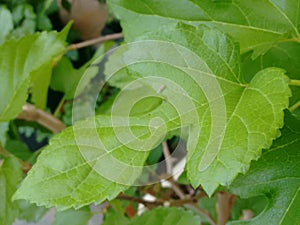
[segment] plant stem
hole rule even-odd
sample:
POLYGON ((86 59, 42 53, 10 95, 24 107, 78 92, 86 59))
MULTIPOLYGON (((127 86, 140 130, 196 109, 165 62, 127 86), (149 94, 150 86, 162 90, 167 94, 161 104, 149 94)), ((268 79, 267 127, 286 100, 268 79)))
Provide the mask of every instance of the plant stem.
POLYGON ((102 36, 97 38, 82 42, 70 45, 67 49, 67 51, 75 50, 78 49, 90 46, 101 43, 108 41, 113 40, 119 39, 123 37, 123 34, 121 33, 114 33, 116 34, 105 35, 107 36, 102 36))
POLYGON ((158 200, 152 201, 148 201, 137 197, 129 196, 128 196, 124 194, 119 194, 117 198, 121 200, 125 200, 134 202, 138 203, 143 204, 146 206, 152 205, 156 206, 160 206, 164 204, 164 201, 158 200))
POLYGON ((66 126, 59 120, 52 115, 42 110, 38 109, 36 109, 34 105, 30 104, 26 104, 23 106, 23 110, 17 117, 17 119, 22 119, 30 121, 33 121, 38 123, 45 127, 54 133, 58 133, 63 130, 66 126))
POLYGON ((290 80, 290 81, 289 85, 294 86, 300 86, 300 80, 290 80))
POLYGON ((186 207, 201 215, 203 215, 211 225, 216 225, 215 221, 213 219, 209 213, 208 211, 201 209, 194 204, 186 204, 186 207))
POLYGON ((300 105, 300 99, 299 101, 295 103, 295 104, 290 107, 289 108, 290 111, 293 111, 297 109, 300 105))
POLYGON ((63 107, 65 101, 65 97, 63 96, 55 110, 53 114, 54 117, 57 117, 59 113, 60 112, 62 107, 63 107))
POLYGON ((125 200, 142 204, 147 205, 157 206, 161 206, 168 202, 170 206, 182 206, 188 204, 195 204, 193 203, 198 201, 198 200, 207 195, 203 192, 200 192, 199 194, 191 198, 179 199, 174 199, 168 200, 158 199, 154 201, 148 201, 137 197, 129 196, 124 194, 120 194, 117 198, 121 200, 125 200))
POLYGON ((218 216, 218 220, 217 225, 225 225, 228 220, 230 216, 231 210, 233 206, 235 198, 235 196, 228 193, 228 192, 223 191, 218 193, 218 199, 216 207, 217 209, 218 216))

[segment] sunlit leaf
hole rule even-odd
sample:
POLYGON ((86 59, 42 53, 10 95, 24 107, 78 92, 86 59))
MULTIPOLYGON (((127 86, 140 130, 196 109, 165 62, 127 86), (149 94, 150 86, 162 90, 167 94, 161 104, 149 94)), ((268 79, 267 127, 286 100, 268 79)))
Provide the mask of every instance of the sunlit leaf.
POLYGON ((263 148, 268 148, 278 135, 278 130, 283 124, 283 111, 288 105, 289 90, 288 85, 289 81, 282 69, 272 68, 263 70, 256 74, 249 84, 243 84, 240 75, 238 46, 231 39, 221 32, 207 28, 196 28, 181 24, 172 28, 146 36, 145 40, 123 46, 112 55, 106 69, 108 80, 122 88, 113 104, 110 117, 101 115, 77 123, 52 139, 48 147, 42 153, 15 196, 18 199, 27 199, 39 205, 54 206, 63 209, 73 207, 77 208, 88 204, 114 198, 122 191, 133 185, 142 173, 144 165, 150 151, 171 134, 187 135, 187 168, 188 178, 195 188, 201 184, 210 196, 219 185, 229 185, 238 173, 247 171, 251 161, 258 158, 263 148), (130 112, 137 103, 138 113, 143 107, 148 110, 149 97, 155 101, 160 100, 161 104, 156 104, 143 115, 135 116, 130 112), (144 95, 130 95, 130 90, 134 91, 144 86, 144 95), (184 128, 182 133, 179 128, 184 128))
POLYGON ((273 0, 265 1, 249 1, 241 0, 223 1, 201 0, 180 0, 175 2, 171 0, 158 1, 152 0, 139 1, 131 0, 109 0, 108 3, 114 12, 120 19, 127 41, 130 41, 147 32, 155 30, 159 27, 167 27, 178 22, 184 22, 194 25, 205 24, 212 27, 215 27, 229 34, 241 43, 241 52, 256 49, 255 56, 265 52, 269 48, 280 39, 289 38, 299 38, 299 32, 298 30, 299 26, 300 9, 298 0, 291 0, 277 1, 273 0))

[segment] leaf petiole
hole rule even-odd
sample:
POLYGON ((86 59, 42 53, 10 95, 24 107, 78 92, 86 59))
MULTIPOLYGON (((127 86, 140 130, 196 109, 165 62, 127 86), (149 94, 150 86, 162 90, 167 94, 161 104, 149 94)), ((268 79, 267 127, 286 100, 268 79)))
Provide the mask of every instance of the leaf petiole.
POLYGON ((300 86, 300 80, 290 80, 290 81, 289 85, 294 86, 300 86))

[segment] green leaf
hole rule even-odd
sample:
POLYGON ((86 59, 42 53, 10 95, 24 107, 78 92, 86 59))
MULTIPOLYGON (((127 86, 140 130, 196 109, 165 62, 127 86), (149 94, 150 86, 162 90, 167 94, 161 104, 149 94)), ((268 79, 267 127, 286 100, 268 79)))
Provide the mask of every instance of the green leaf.
POLYGON ((171 208, 163 207, 159 207, 153 210, 147 211, 140 216, 136 217, 135 216, 129 224, 130 225, 150 224, 161 225, 171 224, 174 225, 199 225, 201 222, 200 217, 195 215, 191 212, 187 211, 185 211, 181 208, 177 208, 169 207, 171 208))
POLYGON ((289 90, 288 85, 289 81, 281 69, 271 68, 258 72, 248 85, 243 84, 240 78, 239 51, 237 46, 231 39, 221 32, 203 27, 197 28, 183 24, 179 25, 145 37, 146 40, 124 45, 113 54, 106 66, 106 72, 111 82, 124 88, 116 98, 110 116, 97 116, 76 124, 52 139, 49 146, 43 151, 15 196, 16 199, 27 199, 39 205, 56 206, 61 209, 80 206, 113 198, 130 186, 138 184, 136 180, 141 174, 150 150, 154 149, 159 143, 173 134, 180 134, 180 128, 184 128, 180 135, 185 136, 187 129, 189 136, 187 142, 188 153, 187 160, 187 171, 189 179, 195 187, 201 184, 211 196, 219 184, 228 185, 238 174, 247 170, 251 160, 259 158, 262 148, 268 148, 278 135, 278 130, 283 124, 283 111, 288 105, 289 90), (134 105, 138 102, 138 113, 144 104, 147 114, 136 117, 130 113, 134 105), (144 84, 145 95, 128 97, 131 90, 138 90, 144 84), (149 97, 153 98, 155 104, 159 99, 162 104, 156 104, 148 111, 149 97))
POLYGON ((23 160, 28 161, 34 156, 32 152, 31 153, 27 146, 27 145, 19 140, 12 140, 10 139, 6 141, 5 149, 11 153, 15 156, 23 160))
POLYGON ((120 225, 118 224, 127 225, 134 225, 147 224, 164 225, 168 224, 177 225, 197 225, 201 223, 200 217, 195 215, 191 211, 186 211, 182 208, 168 207, 160 207, 144 212, 141 216, 137 216, 130 220, 118 212, 109 213, 104 222, 103 225, 120 225))
POLYGON ((73 68, 73 66, 71 62, 67 57, 63 57, 58 63, 54 69, 53 72, 51 80, 51 87, 53 90, 60 91, 64 93, 65 93, 65 98, 66 100, 73 99, 74 97, 77 86, 83 74, 86 69, 85 67, 78 69, 73 68))
POLYGON ((45 109, 46 107, 48 93, 48 89, 50 82, 52 70, 52 66, 50 63, 44 65, 37 70, 32 73, 32 77, 34 77, 32 89, 31 87, 32 99, 32 101, 35 105, 38 108, 45 109))
POLYGON ((32 34, 35 32, 36 26, 36 15, 33 8, 30 4, 22 3, 24 4, 18 4, 14 7, 12 12, 15 26, 16 28, 11 32, 10 37, 18 38, 22 37, 26 35, 32 34))
POLYGON ((31 204, 24 200, 18 200, 18 205, 20 212, 19 211, 18 219, 27 221, 28 222, 38 222, 45 214, 45 213, 49 210, 44 207, 39 207, 34 204, 31 204))
POLYGON ((97 50, 91 59, 78 69, 74 68, 71 62, 67 57, 63 57, 58 63, 54 69, 51 80, 51 89, 62 92, 66 95, 63 97, 67 100, 73 99, 76 97, 75 94, 78 95, 82 93, 88 87, 86 87, 93 77, 97 76, 98 68, 94 67, 90 67, 89 73, 86 72, 87 68, 96 60, 101 60, 106 52, 114 46, 114 42, 107 42, 102 45, 97 50), (94 68, 93 72, 90 71, 94 68), (80 86, 79 84, 80 81, 80 86))
POLYGON ((256 55, 263 53, 276 42, 280 39, 287 38, 299 38, 299 33, 298 29, 299 25, 300 9, 298 0, 292 0, 278 1, 272 0, 266 1, 245 1, 237 0, 227 1, 197 0, 182 0, 178 1, 166 0, 160 2, 153 0, 138 1, 132 0, 108 0, 108 3, 116 15, 120 18, 124 33, 127 41, 131 41, 147 32, 156 30, 160 27, 166 27, 179 22, 184 22, 195 25, 204 24, 217 28, 229 34, 241 43, 241 52, 244 52, 252 49, 256 49, 256 55))
MULTIPOLYGON (((125 216, 123 210, 118 210, 114 209, 115 210, 111 210, 106 213, 105 212, 105 216, 104 221, 102 225, 129 225, 129 218, 125 216)), ((120 206, 121 208, 122 209, 122 206, 120 206)))
POLYGON ((282 130, 282 136, 275 141, 270 150, 265 151, 257 162, 253 162, 250 169, 246 175, 241 175, 235 180, 230 189, 234 193, 244 198, 246 198, 263 195, 268 199, 268 203, 262 213, 248 221, 240 221, 229 223, 232 224, 249 224, 253 225, 268 224, 275 224, 284 225, 299 224, 300 218, 299 212, 300 192, 300 166, 299 162, 300 154, 299 150, 300 138, 300 119, 294 117, 288 113, 285 120, 285 126, 282 130))
POLYGON ((231 211, 231 216, 232 220, 239 220, 244 210, 250 210, 255 214, 253 215, 257 215, 263 211, 267 203, 267 198, 266 200, 265 196, 255 196, 257 197, 247 198, 249 199, 236 198, 235 202, 231 211))
MULTIPOLYGON (((16 192, 15 199, 26 199, 39 205, 44 205, 48 207, 56 205, 58 209, 64 209, 72 207, 78 208, 93 202, 101 202, 106 199, 112 199, 122 191, 127 189, 140 176, 144 163, 148 156, 150 150, 160 143, 162 134, 165 130, 155 126, 152 130, 154 138, 144 145, 144 151, 139 151, 134 149, 140 144, 140 140, 137 140, 127 135, 128 131, 127 122, 124 118, 116 118, 112 122, 110 116, 102 116, 76 123, 74 126, 66 129, 60 134, 51 139, 49 146, 45 148, 35 164, 22 184, 20 189, 16 192), (126 144, 116 137, 116 132, 120 134, 120 138, 132 138, 126 140, 126 144)), ((148 120, 134 117, 131 121, 131 130, 143 137, 149 135, 148 120)))
MULTIPOLYGON (((299 63, 300 57, 300 43, 287 42, 289 43, 279 43, 273 47, 267 52, 265 54, 258 57, 254 60, 251 57, 251 53, 245 54, 243 55, 242 64, 242 70, 246 81, 250 81, 255 74, 259 71, 265 68, 274 66, 282 68, 286 70, 286 74, 288 75, 290 79, 300 79, 300 67, 299 63)), ((291 86, 291 89, 294 95, 290 99, 290 105, 292 105, 299 101, 300 92, 300 88, 291 86)))
MULTIPOLYGON (((162 31, 147 35, 134 44, 129 44, 115 53, 107 66, 108 81, 112 84, 122 88, 122 93, 127 96, 126 91, 139 88, 137 84, 144 84, 145 89, 150 87, 158 93, 162 86, 166 88, 160 93, 162 100, 173 105, 180 114, 176 117, 170 107, 160 107, 161 112, 158 116, 167 115, 175 121, 177 118, 182 127, 189 126, 187 169, 189 179, 195 188, 201 184, 210 195, 220 185, 229 185, 238 173, 246 172, 252 159, 257 159, 260 155, 261 149, 270 147, 273 139, 278 138, 278 130, 283 124, 283 109, 287 108, 290 91, 288 87, 289 82, 282 69, 268 68, 257 73, 248 85, 243 85, 240 72, 239 57, 239 50, 234 41, 218 31, 203 27, 196 28, 181 24, 174 28, 166 28, 162 31)), ((125 107, 132 108, 133 102, 146 97, 139 96, 135 98, 118 98, 112 106, 118 112, 126 112, 125 107)))
POLYGON ((13 19, 11 14, 9 10, 2 6, 0 6, 0 28, 1 26, 0 35, 0 45, 2 44, 5 39, 6 36, 10 33, 13 28, 13 19))
POLYGON ((67 224, 78 225, 86 225, 90 219, 93 215, 89 208, 87 207, 76 210, 74 210, 72 209, 61 212, 56 212, 55 216, 55 220, 53 224, 54 225, 63 225, 67 224))
POLYGON ((9 127, 9 123, 7 122, 0 122, 0 146, 3 145, 1 146, 5 146, 6 140, 6 132, 8 131, 9 127))
MULTIPOLYGON (((15 117, 21 110, 22 105, 24 104, 27 98, 27 91, 31 84, 38 79, 37 76, 41 76, 41 74, 35 72, 47 65, 51 65, 54 58, 63 53, 65 46, 64 40, 66 36, 55 32, 50 32, 48 33, 44 32, 42 33, 38 33, 26 36, 18 40, 10 40, 4 43, 0 48, 0 73, 3 74, 0 78, 0 82, 3 86, 0 90, 0 95, 2 96, 2 100, 0 103, 0 121, 9 120, 15 117)), ((67 33, 64 29, 63 34, 67 33)))
POLYGON ((22 178, 22 173, 21 166, 19 162, 15 157, 11 156, 6 158, 5 158, 3 163, 0 168, 0 199, 1 197, 0 206, 0 225, 11 225, 14 221, 15 219, 18 215, 19 211, 17 202, 12 202, 11 198, 17 188, 17 186, 20 182, 22 178))

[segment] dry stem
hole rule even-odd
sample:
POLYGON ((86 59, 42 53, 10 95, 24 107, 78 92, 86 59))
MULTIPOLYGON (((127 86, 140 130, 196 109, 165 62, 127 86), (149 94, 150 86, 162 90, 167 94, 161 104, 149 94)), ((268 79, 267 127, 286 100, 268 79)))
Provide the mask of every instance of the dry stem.
POLYGON ((24 110, 17 116, 17 119, 23 119, 29 121, 33 121, 38 123, 50 130, 54 133, 58 133, 63 130, 66 126, 59 120, 52 115, 51 114, 39 109, 35 108, 35 106, 31 104, 25 104, 22 109, 24 110))

